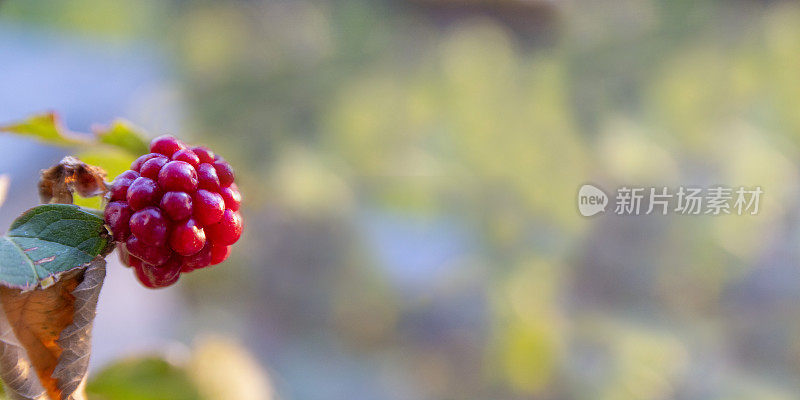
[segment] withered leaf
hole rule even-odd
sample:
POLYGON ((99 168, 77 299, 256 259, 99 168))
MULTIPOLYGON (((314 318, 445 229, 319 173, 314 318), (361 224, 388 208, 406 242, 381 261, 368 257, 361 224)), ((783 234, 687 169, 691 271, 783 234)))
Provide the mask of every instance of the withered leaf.
POLYGON ((52 203, 73 204, 73 193, 77 192, 81 197, 90 197, 100 195, 108 191, 105 183, 106 173, 102 168, 86 164, 71 156, 66 156, 58 164, 46 170, 42 170, 39 185, 39 193, 42 203, 52 203))
POLYGON ((2 304, 3 315, 0 319, 0 375, 14 399, 37 399, 80 400, 85 398, 84 389, 90 353, 91 329, 101 288, 105 275, 105 259, 97 256, 88 266, 63 274, 50 288, 25 291, 0 285, 0 300, 2 304))
POLYGON ((47 398, 45 390, 37 378, 36 371, 29 361, 25 350, 16 338, 11 325, 8 321, 4 312, 0 314, 0 376, 5 386, 4 388, 9 397, 14 400, 46 400, 47 398))

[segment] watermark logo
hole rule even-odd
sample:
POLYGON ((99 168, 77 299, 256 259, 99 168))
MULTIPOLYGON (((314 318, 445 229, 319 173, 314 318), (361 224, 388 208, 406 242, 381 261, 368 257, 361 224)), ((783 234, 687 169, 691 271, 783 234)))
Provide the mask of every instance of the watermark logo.
POLYGON ((585 184, 578 190, 578 208, 581 215, 588 217, 605 211, 609 199, 605 192, 597 187, 590 184, 585 184))
MULTIPOLYGON (((617 188, 614 204, 613 213, 619 215, 646 215, 655 214, 666 215, 672 213, 680 215, 756 215, 759 211, 759 204, 763 191, 761 187, 741 187, 735 188, 722 186, 702 187, 687 187, 681 186, 674 190, 667 187, 625 187, 617 188)), ((584 216, 591 216, 604 211, 609 200, 606 194, 602 190, 592 185, 586 184, 580 187, 578 198, 578 210, 584 216)))

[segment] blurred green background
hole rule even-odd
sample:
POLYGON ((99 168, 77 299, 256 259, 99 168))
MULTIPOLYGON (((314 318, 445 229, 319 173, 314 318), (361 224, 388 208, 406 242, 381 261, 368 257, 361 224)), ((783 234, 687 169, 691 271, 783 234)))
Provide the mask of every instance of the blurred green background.
MULTIPOLYGON (((60 112, 70 127, 81 130, 122 115, 157 135, 168 129, 190 141, 206 143, 233 163, 244 197, 245 235, 226 264, 184 277, 168 300, 182 310, 170 341, 187 344, 209 331, 235 339, 213 354, 240 353, 269 386, 249 397, 199 389, 206 398, 340 399, 793 399, 800 391, 800 299, 798 181, 800 154, 800 4, 780 1, 352 0, 310 1, 4 0, 0 7, 0 115, 7 122, 50 107, 60 112), (576 207, 577 189, 588 181, 603 187, 700 185, 761 186, 765 193, 756 216, 579 216, 576 207), (21 59, 34 60, 50 40, 69 41, 50 51, 67 53, 5 74, 21 59), (155 68, 154 77, 125 89, 124 79, 155 68), (117 78, 68 79, 95 67, 117 78), (116 89, 120 107, 106 110, 103 94, 116 89), (13 76, 48 83, 31 90, 13 76), (47 103, 61 81, 58 104, 47 103), (110 52, 114 61, 97 65, 110 52)), ((94 390, 116 399, 140 399, 120 388, 130 370, 102 363, 94 390)), ((206 376, 192 368, 219 364, 221 357, 199 364, 187 361, 191 376, 206 376)), ((142 375, 166 367, 151 359, 142 375)), ((175 400, 170 384, 153 383, 175 400)), ((31 162, 32 171, 47 166, 31 162)))

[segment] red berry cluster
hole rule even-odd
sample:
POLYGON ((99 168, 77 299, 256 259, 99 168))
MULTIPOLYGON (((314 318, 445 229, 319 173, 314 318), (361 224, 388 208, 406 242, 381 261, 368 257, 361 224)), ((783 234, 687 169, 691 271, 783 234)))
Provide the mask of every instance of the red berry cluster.
POLYGON ((205 147, 188 147, 178 139, 166 135, 155 138, 150 145, 150 153, 142 156, 133 162, 130 169, 115 178, 106 197, 109 201, 105 209, 105 219, 117 243, 123 263, 134 268, 137 278, 146 286, 152 288, 169 286, 177 281, 181 272, 188 272, 224 261, 230 255, 230 246, 239 239, 242 231, 242 221, 239 212, 241 197, 234 180, 234 172, 228 163, 205 147))

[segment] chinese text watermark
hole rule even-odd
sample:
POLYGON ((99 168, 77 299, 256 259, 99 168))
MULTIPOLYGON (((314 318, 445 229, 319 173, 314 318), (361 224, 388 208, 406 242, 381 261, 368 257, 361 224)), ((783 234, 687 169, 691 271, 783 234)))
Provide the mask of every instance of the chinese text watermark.
POLYGON ((614 198, 610 199, 603 190, 593 185, 585 184, 578 191, 578 209, 582 216, 591 216, 606 211, 608 205, 613 203, 613 209, 608 210, 618 215, 648 215, 652 214, 661 215, 673 214, 682 215, 756 215, 759 210, 759 204, 763 191, 760 186, 752 187, 728 187, 719 185, 707 187, 687 187, 683 186, 673 189, 666 187, 630 187, 624 186, 617 189, 614 198))

